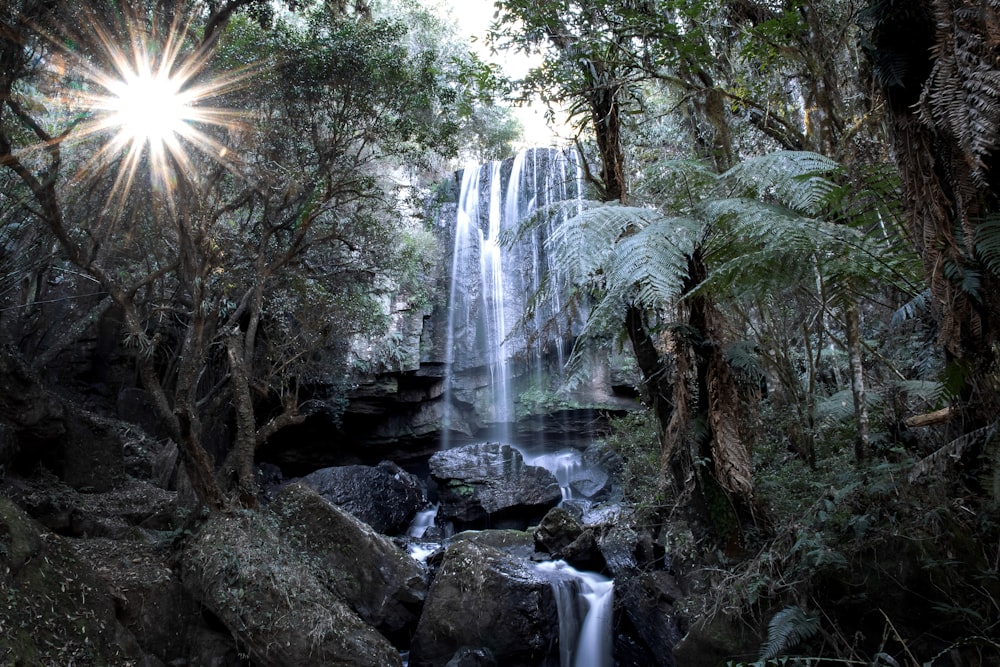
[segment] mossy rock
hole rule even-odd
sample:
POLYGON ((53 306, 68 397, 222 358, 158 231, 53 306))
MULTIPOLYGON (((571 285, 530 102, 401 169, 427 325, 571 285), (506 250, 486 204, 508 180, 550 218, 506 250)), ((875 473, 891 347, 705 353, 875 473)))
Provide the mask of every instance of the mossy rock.
POLYGON ((65 539, 48 532, 8 499, 0 496, 0 647, 0 665, 155 665, 159 662, 144 656, 135 639, 116 619, 114 600, 89 567, 78 559, 65 539))
POLYGON ((225 625, 251 655, 255 666, 278 666, 324 665, 332 667, 398 667, 402 664, 399 652, 371 626, 366 623, 327 587, 319 573, 304 554, 290 547, 281 537, 275 519, 261 512, 242 511, 213 515, 188 545, 183 558, 182 579, 194 596, 225 625))

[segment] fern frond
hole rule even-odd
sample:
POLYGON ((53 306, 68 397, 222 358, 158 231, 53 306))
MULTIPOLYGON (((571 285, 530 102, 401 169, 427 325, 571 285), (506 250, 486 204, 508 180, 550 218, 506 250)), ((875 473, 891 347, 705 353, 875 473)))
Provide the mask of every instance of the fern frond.
POLYGON ((977 303, 981 302, 982 297, 981 290, 981 277, 980 272, 967 266, 960 266, 956 261, 946 258, 942 263, 942 270, 945 276, 970 298, 977 303))
POLYGON ((762 380, 766 375, 763 363, 753 341, 741 340, 727 345, 725 349, 726 358, 730 366, 735 369, 744 377, 754 381, 762 380))
POLYGON ((890 319, 890 329, 897 327, 907 321, 929 312, 930 303, 929 301, 931 294, 929 289, 926 289, 913 297, 893 312, 890 319))
POLYGON ((991 442, 997 434, 998 427, 1000 422, 995 421, 987 425, 976 429, 949 442, 934 452, 917 462, 909 473, 908 480, 912 483, 928 473, 941 474, 964 457, 968 451, 991 442))
POLYGON ((987 218, 975 226, 976 237, 975 242, 975 248, 977 256, 988 270, 996 276, 1000 276, 1000 216, 995 215, 987 218))
POLYGON ((940 391, 940 383, 936 381, 922 380, 899 380, 890 386, 906 393, 909 397, 927 401, 931 401, 939 395, 940 391))
POLYGON ((920 115, 924 121, 945 131, 954 137, 973 180, 978 187, 988 187, 988 158, 1000 144, 1000 70, 997 66, 993 44, 1000 34, 997 28, 998 13, 995 8, 979 7, 954 7, 942 2, 936 14, 938 36, 933 51, 934 65, 920 101, 920 115))
POLYGON ((684 278, 687 274, 688 257, 693 251, 696 235, 700 233, 700 223, 690 218, 663 218, 645 227, 618 242, 608 267, 608 283, 622 289, 633 285, 637 290, 636 301, 651 306, 670 304, 679 298, 684 278))
MULTIPOLYGON (((848 389, 836 392, 828 397, 816 397, 813 412, 816 421, 830 420, 835 422, 847 420, 855 416, 852 391, 848 389)), ((870 407, 877 403, 881 398, 870 389, 866 391, 866 403, 870 407)))
POLYGON ((588 201, 582 204, 583 210, 558 227, 550 237, 548 242, 559 266, 563 267, 572 281, 583 282, 591 280, 605 268, 617 242, 622 236, 662 218, 661 214, 654 209, 622 206, 618 204, 588 201))
POLYGON ((840 168, 837 162, 821 154, 804 151, 777 151, 762 156, 744 160, 723 174, 722 179, 734 183, 738 190, 745 194, 751 194, 759 199, 766 200, 771 199, 799 213, 814 215, 821 211, 830 197, 837 190, 837 185, 830 177, 839 172, 840 168))
POLYGON ((761 661, 771 660, 819 633, 820 625, 820 619, 816 616, 808 614, 797 606, 789 606, 777 612, 768 625, 768 640, 762 647, 760 657, 761 661))
POLYGON ((701 201, 711 196, 719 181, 719 175, 708 165, 696 160, 664 160, 656 162, 646 169, 635 193, 638 198, 655 201, 660 208, 678 214, 687 214, 701 201))

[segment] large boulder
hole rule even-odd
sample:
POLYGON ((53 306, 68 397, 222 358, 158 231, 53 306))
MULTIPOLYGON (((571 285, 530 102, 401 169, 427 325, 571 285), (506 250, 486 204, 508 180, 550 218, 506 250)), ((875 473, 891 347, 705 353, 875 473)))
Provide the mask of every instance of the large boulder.
POLYGON ((605 500, 614 494, 614 477, 608 472, 616 466, 615 456, 599 445, 591 445, 582 453, 582 465, 575 470, 570 480, 570 489, 574 498, 584 498, 594 500, 605 500))
POLYGON ((100 538, 74 540, 74 549, 78 557, 114 592, 116 618, 132 633, 143 650, 162 661, 166 665, 210 665, 214 667, 239 667, 245 663, 232 636, 222 629, 207 622, 200 605, 186 590, 171 566, 173 550, 169 541, 155 544, 138 541, 128 541, 100 538))
POLYGON ((625 639, 633 644, 634 651, 643 656, 641 663, 657 667, 673 667, 686 664, 674 661, 671 650, 681 638, 680 614, 673 606, 684 595, 672 573, 662 568, 664 560, 654 558, 646 539, 627 525, 615 525, 600 538, 599 545, 608 573, 616 580, 616 605, 620 611, 617 626, 619 631, 627 635, 625 639))
POLYGON ((492 658, 498 664, 507 667, 555 667, 559 664, 558 649, 558 614, 552 587, 519 559, 496 549, 468 540, 461 540, 450 545, 430 591, 412 643, 409 664, 413 667, 443 667, 449 664, 488 664, 481 661, 469 663, 470 651, 492 658))
POLYGON ((541 519, 547 510, 558 504, 562 497, 558 481, 546 468, 526 465, 520 452, 508 445, 497 443, 480 443, 437 452, 429 461, 431 475, 438 485, 440 503, 438 517, 439 522, 452 522, 457 529, 494 527, 523 529, 541 519))
POLYGON ((49 665, 94 664, 114 666, 134 665, 145 667, 158 667, 163 664, 157 659, 144 653, 131 633, 117 619, 115 599, 89 565, 77 558, 68 541, 47 531, 7 498, 0 496, 0 589, 3 593, 3 603, 0 607, 0 665, 49 665))
POLYGON ((323 583, 345 601, 351 609, 389 638, 402 644, 407 642, 417 622, 428 588, 426 569, 387 538, 377 533, 353 516, 325 500, 313 490, 301 484, 291 484, 283 489, 270 507, 277 517, 280 532, 292 547, 308 556, 318 567, 323 583))
POLYGON ((394 463, 386 461, 374 467, 359 465, 323 468, 301 478, 300 482, 314 489, 327 500, 339 506, 384 535, 403 533, 418 511, 427 504, 426 494, 419 478, 406 472, 394 463))
POLYGON ((250 655, 253 664, 262 667, 321 665, 337 667, 402 667, 401 657, 389 641, 363 620, 326 585, 316 566, 285 543, 271 517, 261 512, 242 511, 228 514, 213 514, 186 546, 182 561, 182 580, 190 592, 231 632, 250 655))

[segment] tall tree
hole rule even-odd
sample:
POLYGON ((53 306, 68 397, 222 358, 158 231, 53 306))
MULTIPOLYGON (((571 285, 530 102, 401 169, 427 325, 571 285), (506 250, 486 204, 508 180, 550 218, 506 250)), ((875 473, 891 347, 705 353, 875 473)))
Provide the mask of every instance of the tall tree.
POLYGON ((995 421, 998 407, 996 348, 1000 307, 997 218, 1000 213, 1000 175, 995 167, 1000 136, 1000 68, 996 57, 1000 34, 1000 6, 996 1, 950 0, 920 0, 909 3, 872 0, 861 19, 868 31, 866 46, 875 81, 880 88, 890 122, 894 157, 901 175, 912 240, 922 259, 940 336, 949 365, 946 375, 960 418, 951 420, 956 437, 995 421))
MULTIPOLYGON (((749 451, 730 417, 739 405, 735 385, 723 353, 721 317, 708 293, 693 293, 706 274, 702 250, 698 242, 686 252, 681 292, 693 294, 685 301, 646 299, 635 293, 613 290, 623 301, 622 319, 643 377, 644 394, 658 420, 661 443, 661 484, 672 486, 680 499, 704 510, 706 493, 719 496, 708 500, 718 510, 712 518, 726 541, 739 533, 739 526, 755 522, 758 513, 754 497, 749 451), (669 341, 657 340, 657 321, 664 319, 664 309, 682 309, 687 333, 668 336, 669 341), (692 437, 697 441, 694 456, 684 442, 692 437), (701 457, 710 463, 706 467, 694 465, 701 457), (699 431, 690 427, 695 421, 704 426, 699 431)), ((528 49, 548 46, 549 60, 528 81, 584 119, 594 140, 601 166, 599 176, 589 176, 603 203, 624 204, 628 201, 627 169, 622 135, 626 113, 639 109, 636 84, 647 77, 644 26, 649 25, 654 11, 645 3, 621 5, 591 0, 568 3, 561 12, 517 0, 502 3, 496 31, 512 26, 507 35, 528 49)), ((730 155, 724 122, 714 125, 706 149, 724 169, 730 155)), ((650 241, 627 219, 611 242, 630 248, 650 241)), ((705 116, 715 122, 716 98, 708 95, 705 116)), ((663 22, 678 37, 682 19, 670 8, 675 20, 663 22)), ((685 50, 681 60, 693 60, 685 50)))

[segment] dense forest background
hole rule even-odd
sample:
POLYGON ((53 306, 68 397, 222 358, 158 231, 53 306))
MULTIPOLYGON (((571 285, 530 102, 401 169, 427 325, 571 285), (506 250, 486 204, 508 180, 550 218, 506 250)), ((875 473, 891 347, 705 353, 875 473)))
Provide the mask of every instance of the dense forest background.
MULTIPOLYGON (((389 333, 400 311, 418 312, 441 298, 428 281, 440 259, 427 211, 437 189, 464 161, 509 158, 519 138, 509 104, 544 104, 565 145, 584 162, 589 199, 551 244, 575 290, 565 308, 590 312, 576 350, 623 350, 634 357, 642 408, 614 420, 605 445, 616 454, 632 526, 670 560, 684 590, 671 604, 690 640, 678 665, 781 660, 794 664, 978 665, 1000 662, 1000 472, 997 340, 1000 309, 1000 194, 994 162, 1000 140, 1000 4, 994 0, 667 0, 497 1, 488 44, 533 55, 538 66, 516 82, 462 44, 452 25, 418 2, 207 0, 0 0, 0 462, 10 479, 45 479, 92 492, 121 484, 122 447, 144 429, 177 445, 165 486, 186 490, 186 520, 176 532, 196 533, 206 516, 260 511, 259 453, 276 435, 322 409, 335 422, 359 373, 397 370, 403 352, 389 333), (177 75, 176 92, 189 100, 176 124, 124 122, 113 85, 146 60, 177 75)), ((0 552, 11 564, 19 557, 8 516, 0 552)))

